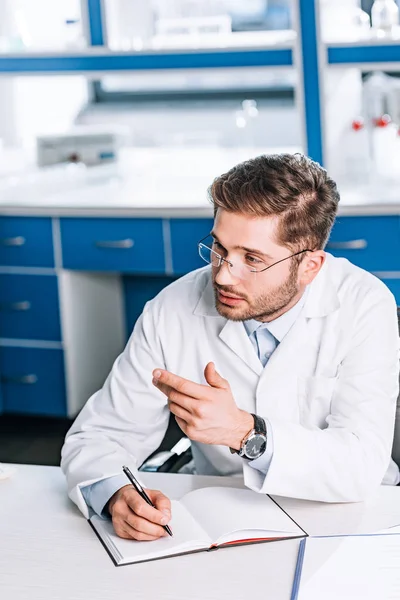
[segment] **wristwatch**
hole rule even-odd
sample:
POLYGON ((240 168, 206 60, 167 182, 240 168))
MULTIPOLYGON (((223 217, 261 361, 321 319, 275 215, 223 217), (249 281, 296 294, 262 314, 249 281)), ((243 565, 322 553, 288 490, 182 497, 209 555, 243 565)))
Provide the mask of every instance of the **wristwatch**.
POLYGON ((257 415, 251 413, 254 420, 254 427, 245 437, 242 441, 239 450, 230 448, 231 453, 237 453, 239 456, 248 460, 254 460, 260 457, 265 452, 267 445, 267 434, 266 425, 264 419, 257 415))

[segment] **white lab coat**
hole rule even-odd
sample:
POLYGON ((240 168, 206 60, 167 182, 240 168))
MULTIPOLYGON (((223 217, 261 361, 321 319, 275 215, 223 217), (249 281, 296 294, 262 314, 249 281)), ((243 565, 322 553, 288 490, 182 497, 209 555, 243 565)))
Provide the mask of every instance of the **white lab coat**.
POLYGON ((212 360, 218 372, 229 382, 238 407, 269 419, 272 428, 274 451, 270 468, 266 476, 229 451, 228 447, 191 443, 197 473, 227 475, 244 472, 245 485, 259 492, 326 502, 361 501, 381 483, 390 465, 386 480, 394 484, 399 472, 390 458, 393 436, 399 372, 399 341, 394 297, 381 281, 344 259, 338 259, 328 254, 326 262, 312 283, 301 314, 263 369, 241 322, 228 321, 216 312, 209 267, 192 272, 167 287, 146 306, 123 353, 118 357, 102 389, 91 397, 68 433, 62 454, 62 467, 67 477, 70 496, 87 515, 87 509, 79 487, 119 473, 123 464, 138 466, 158 447, 166 431, 169 415, 166 397, 152 385, 152 370, 158 366, 193 381, 204 383, 204 367, 212 360))

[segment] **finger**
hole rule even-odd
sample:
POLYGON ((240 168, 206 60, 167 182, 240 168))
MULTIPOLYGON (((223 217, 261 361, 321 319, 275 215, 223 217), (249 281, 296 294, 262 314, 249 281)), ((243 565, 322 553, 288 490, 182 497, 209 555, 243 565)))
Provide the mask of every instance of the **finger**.
POLYGON ((171 518, 171 503, 170 499, 166 496, 159 490, 152 490, 152 500, 158 510, 162 513, 169 518, 171 518))
MULTIPOLYGON (((150 522, 160 525, 166 525, 168 521, 168 516, 164 514, 155 508, 149 505, 136 491, 132 489, 126 497, 126 502, 128 506, 137 516, 141 517, 150 522)), ((148 494, 151 499, 151 495, 148 491, 148 494)))
POLYGON ((178 376, 165 370, 157 369, 153 371, 153 382, 155 385, 164 384, 178 391, 185 395, 195 398, 199 398, 204 396, 208 386, 196 383, 178 376))
POLYGON ((193 414, 174 402, 169 402, 169 408, 171 413, 175 415, 175 417, 179 417, 180 419, 185 421, 187 423, 191 422, 193 419, 193 414))
POLYGON ((214 363, 212 361, 205 366, 204 375, 207 382, 210 386, 215 387, 221 389, 230 389, 228 381, 223 378, 216 370, 214 363))
POLYGON ((156 387, 164 394, 168 397, 173 390, 174 389, 165 384, 163 384, 157 380, 153 378, 152 382, 155 387, 156 387))
POLYGON ((155 538, 163 537, 166 532, 161 526, 153 523, 143 518, 138 516, 131 511, 127 511, 126 515, 123 516, 124 522, 139 533, 148 536, 155 538))
MULTIPOLYGON (((137 531, 136 529, 132 527, 126 522, 121 520, 120 522, 115 523, 113 522, 114 529, 118 536, 125 539, 131 539, 139 541, 152 541, 157 539, 161 536, 155 536, 149 535, 145 533, 137 531)), ((166 533, 163 529, 162 532, 166 533)))
POLYGON ((172 389, 168 397, 169 403, 173 403, 176 404, 190 413, 195 413, 198 408, 201 403, 202 405, 202 400, 193 398, 185 395, 172 389))
POLYGON ((175 415, 175 419, 182 432, 189 437, 187 433, 188 427, 188 426, 187 422, 180 418, 176 416, 175 415))

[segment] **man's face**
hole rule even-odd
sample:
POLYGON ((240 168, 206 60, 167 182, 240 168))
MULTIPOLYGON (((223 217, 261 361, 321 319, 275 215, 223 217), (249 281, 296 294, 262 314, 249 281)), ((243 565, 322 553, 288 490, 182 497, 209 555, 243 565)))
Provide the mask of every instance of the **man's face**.
MULTIPOLYGON (((253 319, 261 321, 269 321, 281 315, 297 302, 304 290, 305 285, 299 276, 298 264, 293 257, 263 272, 249 274, 244 278, 239 278, 231 274, 226 263, 222 262, 220 267, 212 266, 212 276, 217 310, 221 316, 234 321, 253 319)), ((213 249, 234 265, 242 264, 253 266, 259 270, 293 254, 289 249, 277 243, 275 234, 277 223, 277 217, 252 217, 238 213, 232 213, 219 209, 214 222, 213 234, 216 239, 213 249), (248 251, 243 248, 255 250, 248 251)))

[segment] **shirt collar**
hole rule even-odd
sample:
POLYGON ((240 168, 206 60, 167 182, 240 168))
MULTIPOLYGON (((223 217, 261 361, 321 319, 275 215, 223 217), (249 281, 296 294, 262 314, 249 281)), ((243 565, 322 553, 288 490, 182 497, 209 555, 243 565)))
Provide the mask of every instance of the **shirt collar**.
POLYGON ((280 343, 296 320, 300 313, 306 301, 309 290, 309 286, 307 286, 300 300, 289 310, 273 321, 267 323, 263 323, 254 319, 250 319, 243 322, 245 328, 248 335, 249 336, 259 328, 266 328, 280 343))

